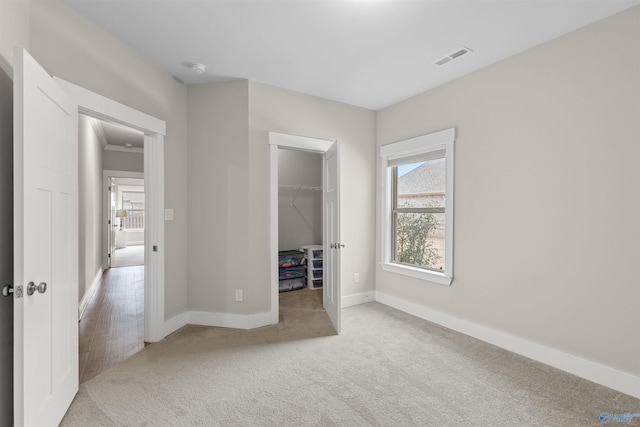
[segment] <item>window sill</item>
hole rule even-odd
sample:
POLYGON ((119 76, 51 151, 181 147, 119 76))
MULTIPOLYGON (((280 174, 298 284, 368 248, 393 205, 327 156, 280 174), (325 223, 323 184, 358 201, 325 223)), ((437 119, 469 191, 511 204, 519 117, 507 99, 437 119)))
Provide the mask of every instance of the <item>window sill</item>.
POLYGON ((384 271, 386 271, 411 277, 436 283, 447 286, 450 286, 452 281, 452 277, 449 277, 444 274, 415 267, 387 262, 380 265, 384 271))

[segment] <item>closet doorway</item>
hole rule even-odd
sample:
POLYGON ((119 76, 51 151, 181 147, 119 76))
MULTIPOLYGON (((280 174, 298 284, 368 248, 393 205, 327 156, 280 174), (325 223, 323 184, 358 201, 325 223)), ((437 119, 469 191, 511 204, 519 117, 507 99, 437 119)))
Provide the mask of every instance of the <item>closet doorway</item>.
POLYGON ((323 156, 319 153, 281 148, 278 151, 278 242, 279 264, 279 302, 281 308, 323 310, 322 288, 323 284, 323 269, 322 172, 323 156), (306 260, 302 265, 298 265, 299 259, 306 260))
POLYGON ((345 246, 340 243, 339 176, 339 149, 337 141, 328 140, 269 132, 270 154, 270 189, 271 211, 270 219, 271 265, 271 317, 274 324, 279 322, 280 294, 280 250, 305 250, 314 267, 314 259, 321 268, 320 276, 309 277, 309 270, 305 271, 306 281, 304 290, 322 289, 322 305, 336 332, 340 333, 340 310, 341 306, 340 275, 340 249, 345 246), (308 288, 307 284, 310 279, 321 286, 308 288), (313 208, 317 203, 317 193, 320 193, 320 209, 313 208), (320 170, 320 185, 318 185, 318 157, 321 163, 320 170), (293 233, 287 230, 293 223, 297 223, 293 233), (281 169, 280 163, 285 164, 281 169))

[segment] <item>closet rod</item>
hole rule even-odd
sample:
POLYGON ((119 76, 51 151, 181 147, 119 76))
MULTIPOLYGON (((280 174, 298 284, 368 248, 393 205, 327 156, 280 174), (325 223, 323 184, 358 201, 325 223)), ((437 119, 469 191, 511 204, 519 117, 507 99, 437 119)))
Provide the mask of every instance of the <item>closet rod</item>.
POLYGON ((302 186, 290 185, 286 185, 282 184, 284 185, 279 185, 280 188, 291 188, 297 190, 321 190, 324 188, 321 186, 302 186))

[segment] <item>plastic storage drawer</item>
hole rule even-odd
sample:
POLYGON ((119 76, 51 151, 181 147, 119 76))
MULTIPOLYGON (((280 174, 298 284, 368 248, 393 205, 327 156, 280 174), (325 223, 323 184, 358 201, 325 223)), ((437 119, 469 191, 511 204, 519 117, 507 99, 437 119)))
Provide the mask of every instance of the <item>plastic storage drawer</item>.
POLYGON ((322 269, 323 265, 323 260, 321 259, 319 260, 314 260, 312 261, 313 267, 313 269, 322 269))
POLYGON ((322 279, 323 277, 323 270, 321 269, 317 269, 319 270, 312 270, 312 278, 315 279, 322 279))
POLYGON ((304 252, 292 250, 290 251, 279 251, 279 267, 289 267, 301 265, 304 259, 304 252))
POLYGON ((279 292, 283 292, 295 290, 300 289, 305 287, 305 279, 302 277, 298 278, 281 280, 279 282, 279 292))
POLYGON ((279 280, 299 278, 304 277, 306 269, 306 267, 302 265, 303 266, 299 266, 280 268, 279 273, 279 280))

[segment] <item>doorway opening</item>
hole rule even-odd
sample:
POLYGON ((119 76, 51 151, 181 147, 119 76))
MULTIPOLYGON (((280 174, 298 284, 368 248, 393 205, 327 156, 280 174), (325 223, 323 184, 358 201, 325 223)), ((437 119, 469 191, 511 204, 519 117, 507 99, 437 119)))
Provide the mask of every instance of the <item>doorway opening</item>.
POLYGON ((145 247, 151 249, 144 252, 144 342, 157 342, 165 337, 164 312, 164 136, 166 132, 165 122, 56 77, 52 79, 68 94, 74 99, 81 114, 111 123, 129 127, 143 133, 143 165, 145 184, 145 247))
POLYGON ((337 141, 313 138, 269 132, 270 154, 270 190, 271 294, 271 324, 279 323, 280 307, 280 290, 302 286, 298 278, 281 287, 281 269, 289 262, 282 263, 280 251, 284 249, 303 251, 302 257, 311 261, 311 271, 308 263, 305 267, 304 289, 312 292, 317 289, 322 289, 322 305, 336 332, 340 333, 340 263, 339 248, 344 246, 338 243, 340 239, 339 190, 339 153, 337 141), (312 213, 314 201, 313 194, 307 195, 307 206, 295 205, 302 192, 321 193, 320 213, 312 213), (289 240, 286 230, 280 230, 292 224, 286 219, 287 215, 298 223, 302 241, 289 240), (287 167, 298 169, 302 165, 295 162, 308 163, 308 174, 304 176, 304 171, 293 173, 287 167), (321 180, 318 186, 316 163, 318 156, 321 160, 320 174, 321 180), (280 217, 281 203, 288 205, 285 213, 280 217), (294 179, 302 184, 284 182, 285 179, 294 179), (321 216, 321 227, 317 227, 318 215, 321 216), (284 169, 279 167, 281 160, 286 163, 284 169), (312 242, 300 244, 308 239, 312 242), (312 288, 307 287, 310 279, 312 288))
POLYGON ((79 382, 83 383, 144 348, 144 301, 145 283, 144 276, 145 210, 144 163, 143 155, 144 134, 127 126, 116 124, 79 114, 78 160, 79 182, 79 295, 80 299, 79 346, 79 382), (113 168, 138 170, 133 172, 118 171, 113 168))
POLYGON ((279 302, 282 315, 286 317, 289 310, 324 310, 322 289, 323 285, 323 260, 322 167, 323 157, 320 153, 284 148, 278 148, 278 251, 279 261, 278 280, 279 302))
MULTIPOLYGON (((108 176, 108 205, 107 209, 108 219, 105 224, 108 236, 107 259, 109 268, 117 268, 144 265, 144 195, 144 179, 138 178, 125 178, 113 176, 108 176)), ((105 172, 111 175, 113 173, 105 172)))

